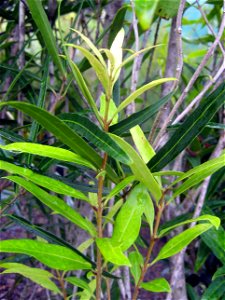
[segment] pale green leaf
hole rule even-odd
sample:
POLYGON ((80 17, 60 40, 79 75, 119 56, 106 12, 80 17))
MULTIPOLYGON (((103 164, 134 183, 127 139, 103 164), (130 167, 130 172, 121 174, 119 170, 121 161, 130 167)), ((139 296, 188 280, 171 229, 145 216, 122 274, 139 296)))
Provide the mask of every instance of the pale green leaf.
POLYGON ((76 277, 71 277, 73 276, 65 278, 65 282, 66 281, 72 284, 90 292, 91 294, 91 290, 88 284, 88 283, 81 279, 76 277))
POLYGON ((17 142, 19 143, 14 143, 6 145, 0 145, 0 149, 21 153, 27 153, 51 158, 55 159, 74 163, 86 166, 90 168, 95 170, 95 168, 90 162, 78 155, 68 150, 52 146, 45 145, 34 143, 29 143, 17 142))
POLYGON ((152 292, 167 292, 167 293, 171 292, 171 289, 169 284, 167 280, 163 278, 158 278, 149 282, 145 282, 141 283, 141 287, 146 290, 152 292))
POLYGON ((108 238, 97 238, 96 241, 97 245, 105 260, 110 262, 116 265, 121 266, 131 266, 131 265, 127 257, 124 255, 120 246, 117 242, 112 239, 108 238))
POLYGON ((116 214, 123 204, 123 199, 118 200, 111 208, 110 206, 110 210, 108 214, 104 217, 105 219, 104 225, 105 225, 109 222, 113 222, 113 218, 115 214, 116 214))
POLYGON ((48 193, 37 186, 33 183, 26 180, 17 176, 7 176, 5 178, 18 184, 24 188, 32 194, 43 203, 53 210, 54 212, 59 214, 63 216, 81 228, 89 232, 92 236, 96 236, 96 230, 94 226, 88 219, 84 219, 81 215, 59 198, 53 195, 48 194, 48 193))
POLYGON ((153 226, 155 215, 155 211, 153 202, 149 194, 147 193, 146 192, 146 196, 144 200, 144 214, 146 218, 149 225, 151 234, 153 233, 153 226))
POLYGON ((132 176, 129 176, 125 178, 114 187, 108 195, 107 194, 106 201, 107 201, 118 194, 119 193, 126 187, 135 180, 135 176, 131 175, 132 176))
POLYGON ((14 273, 19 274, 29 279, 43 287, 52 291, 56 293, 61 293, 55 283, 50 280, 53 276, 50 272, 37 268, 32 268, 22 264, 18 263, 0 263, 0 267, 5 269, 7 269, 0 274, 12 274, 14 273))
POLYGON ((116 112, 117 113, 118 113, 128 105, 132 102, 138 97, 146 91, 156 86, 164 83, 167 82, 176 80, 176 78, 163 78, 161 79, 155 80, 145 85, 144 85, 135 91, 124 100, 119 106, 116 112))
MULTIPOLYGON (((118 114, 115 114, 117 108, 113 100, 114 99, 110 99, 108 106, 108 108, 107 121, 112 120, 111 123, 112 125, 117 123, 118 121, 118 114)), ((100 97, 100 114, 103 119, 105 118, 106 108, 106 99, 105 94, 102 93, 100 97)))
POLYGON ((121 138, 115 135, 111 134, 110 135, 121 147, 130 157, 133 161, 133 163, 129 166, 134 174, 136 179, 143 183, 149 190, 153 196, 157 203, 158 202, 162 194, 160 187, 156 180, 144 162, 132 147, 125 141, 121 138))
POLYGON ((81 192, 67 185, 61 181, 42 175, 36 173, 29 169, 17 166, 13 164, 4 161, 0 161, 0 170, 4 170, 10 173, 20 175, 28 179, 36 184, 46 188, 59 194, 61 194, 84 200, 88 202, 89 202, 89 199, 81 192))
POLYGON ((112 240, 119 244, 124 252, 134 243, 138 236, 140 230, 141 224, 141 218, 144 211, 144 203, 147 196, 147 190, 144 186, 139 184, 139 185, 135 186, 128 196, 127 200, 120 210, 116 218, 113 231, 112 240))
POLYGON ((137 284, 139 279, 141 275, 142 266, 144 265, 144 261, 143 257, 139 252, 135 251, 131 252, 130 252, 128 257, 130 262, 131 262, 131 266, 130 270, 132 275, 133 275, 135 282, 135 284, 137 284))
POLYGON ((67 271, 70 270, 91 269, 91 264, 86 261, 86 260, 70 249, 66 248, 62 246, 50 244, 43 242, 33 240, 25 239, 13 239, 11 240, 0 241, 0 252, 7 253, 21 253, 35 258, 47 266, 55 269, 67 271))
POLYGON ((192 228, 190 228, 177 235, 171 239, 163 246, 158 255, 151 263, 151 265, 155 264, 158 261, 172 256, 178 253, 184 248, 190 244, 194 239, 203 233, 211 228, 213 226, 210 224, 205 223, 203 224, 199 224, 192 228))

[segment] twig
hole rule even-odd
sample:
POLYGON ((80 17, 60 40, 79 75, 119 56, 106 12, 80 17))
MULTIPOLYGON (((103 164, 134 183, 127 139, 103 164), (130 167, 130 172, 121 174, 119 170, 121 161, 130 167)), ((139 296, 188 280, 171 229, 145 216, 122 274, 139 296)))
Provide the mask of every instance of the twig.
POLYGON ((160 131, 159 132, 155 142, 157 148, 161 139, 161 138, 164 134, 168 125, 172 120, 175 114, 177 113, 178 109, 183 102, 188 93, 199 76, 202 70, 213 53, 219 42, 224 31, 225 25, 225 9, 223 9, 223 14, 218 34, 215 40, 209 49, 193 75, 188 84, 177 101, 168 117, 166 119, 160 131))

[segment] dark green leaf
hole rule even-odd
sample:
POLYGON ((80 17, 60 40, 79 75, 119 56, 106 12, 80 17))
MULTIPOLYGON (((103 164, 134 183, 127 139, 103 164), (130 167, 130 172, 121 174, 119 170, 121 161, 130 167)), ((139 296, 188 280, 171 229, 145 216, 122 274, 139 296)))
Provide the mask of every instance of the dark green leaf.
POLYGON ((201 300, 216 300, 223 299, 225 298, 220 298, 225 295, 225 278, 217 278, 217 279, 213 281, 205 291, 202 297, 201 296, 201 300))

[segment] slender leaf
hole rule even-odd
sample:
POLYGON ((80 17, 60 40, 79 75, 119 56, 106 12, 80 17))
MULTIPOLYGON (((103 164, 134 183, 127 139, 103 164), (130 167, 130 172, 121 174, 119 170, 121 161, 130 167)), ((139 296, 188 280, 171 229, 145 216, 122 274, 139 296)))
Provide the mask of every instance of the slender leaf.
POLYGON ((141 269, 144 263, 144 261, 143 257, 139 252, 135 251, 131 252, 130 251, 128 258, 129 256, 129 261, 130 261, 132 266, 131 266, 130 270, 132 275, 133 275, 135 282, 135 284, 137 284, 139 279, 141 275, 141 269))
POLYGON ((112 220, 113 218, 116 214, 123 204, 123 199, 118 200, 111 208, 110 206, 110 210, 108 214, 104 217, 105 219, 104 225, 105 225, 109 222, 111 221, 112 222, 114 221, 112 220))
POLYGON ((50 280, 53 276, 50 272, 37 268, 32 268, 22 264, 16 263, 0 263, 0 267, 7 269, 0 274, 11 274, 16 273, 21 275, 29 279, 43 287, 48 289, 56 293, 61 293, 55 283, 50 280))
POLYGON ((153 233, 153 226, 155 215, 155 211, 153 202, 149 194, 146 194, 146 196, 144 200, 144 214, 149 225, 151 234, 153 233))
POLYGON ((214 280, 219 277, 224 276, 225 276, 225 265, 221 267, 214 273, 214 274, 212 279, 214 280))
POLYGON ((40 31, 47 48, 53 60, 58 67, 61 72, 64 77, 65 75, 65 71, 63 67, 62 63, 58 55, 58 52, 54 35, 46 14, 43 8, 42 3, 41 1, 31 0, 27 0, 27 4, 31 12, 33 19, 35 22, 37 26, 40 31))
POLYGON ((88 283, 81 279, 76 277, 68 277, 64 279, 66 280, 64 281, 66 281, 70 283, 83 289, 84 290, 88 290, 91 294, 91 290, 88 284, 88 283))
POLYGON ((110 135, 123 149, 131 158, 133 162, 130 166, 131 169, 136 179, 143 183, 149 190, 157 202, 159 200, 162 194, 159 185, 152 174, 149 170, 144 162, 136 152, 129 144, 119 137, 115 135, 111 134, 110 135))
MULTIPOLYGON (((83 139, 69 128, 63 121, 44 110, 33 105, 16 101, 6 102, 0 103, 0 107, 2 106, 9 105, 18 109, 26 113, 40 124, 47 130, 54 134, 57 138, 72 149, 76 153, 90 161, 94 165, 100 169, 102 164, 102 159, 83 139)), ((106 171, 110 179, 114 182, 118 182, 118 177, 111 167, 108 164, 106 167, 106 171)))
POLYGON ((128 130, 133 127, 139 124, 140 125, 145 122, 149 119, 156 114, 160 107, 164 105, 171 99, 172 93, 170 93, 153 104, 140 111, 133 114, 127 118, 121 121, 120 122, 109 127, 109 131, 120 136, 120 135, 128 130))
POLYGON ((158 237, 162 237, 163 236, 169 232, 173 229, 183 225, 188 224, 194 222, 203 221, 207 221, 213 225, 216 229, 218 229, 220 225, 220 219, 218 217, 210 215, 202 215, 194 219, 190 219, 176 224, 172 226, 165 228, 159 232, 158 237))
POLYGON ((142 87, 135 91, 122 102, 119 106, 116 112, 117 113, 118 113, 128 105, 135 100, 135 99, 146 91, 156 86, 166 82, 176 80, 175 78, 165 78, 161 79, 155 80, 143 86, 142 87))
POLYGON ((76 154, 68 150, 57 147, 45 145, 43 145, 35 143, 24 143, 20 142, 18 143, 14 143, 6 145, 0 145, 0 149, 22 153, 27 153, 42 156, 51 158, 63 161, 66 161, 86 166, 90 168, 95 169, 93 165, 87 160, 76 154))
POLYGON ((158 278, 149 282, 145 282, 141 283, 141 287, 146 290, 148 291, 155 292, 171 292, 171 289, 169 284, 167 280, 163 278, 158 278))
POLYGON ((144 202, 148 192, 143 185, 139 184, 131 191, 125 203, 122 207, 117 216, 115 221, 113 234, 112 236, 112 240, 120 245, 122 250, 123 251, 127 250, 135 241, 137 238, 140 230, 141 224, 141 219, 144 209, 144 202))
POLYGON ((89 202, 89 199, 81 192, 67 185, 61 181, 42 175, 36 173, 29 169, 20 167, 10 163, 6 162, 0 160, 0 170, 4 170, 10 173, 20 175, 28 179, 36 184, 46 188, 57 193, 74 197, 78 199, 81 199, 86 201, 89 202))
POLYGON ((127 257, 124 255, 120 246, 119 243, 118 243, 112 239, 108 238, 97 238, 96 241, 98 247, 103 256, 104 256, 105 260, 110 262, 116 265, 121 266, 131 266, 131 265, 127 257))
POLYGON ((130 164, 131 162, 130 158, 129 158, 125 152, 108 134, 104 132, 96 125, 87 118, 83 116, 81 116, 77 114, 62 114, 60 117, 63 121, 80 135, 88 140, 101 150, 105 151, 107 153, 112 157, 126 164, 130 164))
POLYGON ((172 256, 178 253, 179 252, 189 244, 197 237, 203 233, 211 228, 213 226, 210 224, 200 224, 188 229, 176 236, 171 239, 163 246, 158 255, 152 262, 151 265, 155 264, 158 261, 172 256))
POLYGON ((211 252, 210 250, 203 241, 202 242, 201 240, 198 248, 197 255, 195 261, 194 272, 195 270, 196 274, 203 265, 210 254, 211 252))
POLYGON ((72 270, 87 269, 91 269, 91 264, 86 261, 80 256, 71 250, 62 246, 50 244, 43 242, 33 240, 25 239, 14 239, 8 240, 0 241, 0 252, 19 253, 25 254, 31 256, 35 258, 47 266, 55 269, 67 271, 72 270))
POLYGON ((155 152, 146 138, 140 126, 138 125, 136 125, 136 126, 130 129, 131 134, 136 147, 140 154, 144 162, 147 163, 155 154, 155 152))
POLYGON ((225 84, 223 83, 205 99, 201 103, 194 111, 174 133, 169 140, 157 153, 150 161, 147 166, 154 172, 160 170, 164 167, 171 161, 189 145, 197 135, 201 134, 200 133, 218 110, 224 102, 225 96, 225 84))
POLYGON ((119 193, 126 187, 135 180, 135 178, 132 174, 131 176, 129 176, 124 179, 114 187, 108 195, 107 194, 106 201, 107 201, 118 194, 119 193))
POLYGON ((222 300, 224 298, 220 298, 225 295, 225 278, 217 278, 211 283, 205 291, 201 298, 201 300, 217 300, 221 299, 222 300))
POLYGON ((87 219, 85 219, 78 213, 72 208, 65 203, 64 201, 53 195, 49 194, 33 183, 25 180, 25 179, 15 176, 7 176, 5 178, 18 184, 24 188, 32 194, 43 203, 53 210, 54 212, 59 214, 63 216, 81 228, 89 232, 92 236, 96 236, 96 230, 93 224, 87 219))

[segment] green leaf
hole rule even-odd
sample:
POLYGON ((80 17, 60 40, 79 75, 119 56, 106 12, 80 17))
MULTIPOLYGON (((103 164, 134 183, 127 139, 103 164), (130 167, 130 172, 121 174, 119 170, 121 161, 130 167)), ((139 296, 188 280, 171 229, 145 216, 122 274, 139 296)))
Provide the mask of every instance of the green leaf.
POLYGON ((135 180, 135 176, 131 175, 132 176, 129 176, 124 179, 114 187, 111 191, 107 196, 105 201, 107 201, 118 194, 120 192, 131 183, 135 180))
POLYGON ((216 300, 223 299, 220 297, 224 296, 225 292, 225 278, 217 278, 211 283, 205 291, 201 298, 201 300, 216 300))
POLYGON ((199 247, 198 248, 197 255, 195 261, 194 271, 197 273, 203 265, 210 254, 211 252, 210 250, 203 241, 200 241, 199 247))
POLYGON ((136 147, 140 154, 144 162, 147 163, 155 154, 155 152, 146 138, 140 126, 138 125, 136 125, 136 126, 130 129, 131 134, 136 147))
POLYGON ((27 153, 42 156, 51 158, 63 161, 66 161, 74 163, 81 165, 83 165, 95 170, 95 168, 89 161, 74 153, 68 150, 57 147, 45 145, 34 143, 29 143, 17 142, 19 143, 14 143, 6 145, 0 145, 0 149, 22 153, 27 153))
POLYGON ((42 238, 51 243, 52 243, 63 246, 67 248, 69 248, 80 256, 84 258, 87 262, 91 263, 94 269, 96 266, 97 265, 86 256, 81 252, 80 253, 81 250, 75 248, 71 245, 62 239, 49 232, 45 230, 39 226, 32 224, 27 220, 23 218, 13 214, 10 215, 5 215, 6 217, 10 219, 14 222, 18 224, 25 229, 33 234, 42 238))
POLYGON ((88 60, 91 65, 94 69, 98 78, 107 92, 109 85, 109 78, 107 70, 107 68, 103 66, 101 62, 92 54, 86 49, 80 46, 72 44, 65 44, 65 46, 72 47, 78 49, 88 60))
POLYGON ((139 252, 135 251, 131 252, 130 251, 128 258, 129 256, 129 261, 131 262, 131 266, 130 270, 132 275, 133 275, 135 282, 135 284, 137 284, 139 279, 141 275, 141 269, 144 264, 144 260, 142 256, 139 252))
POLYGON ((113 231, 112 240, 120 245, 122 250, 123 251, 127 250, 135 241, 137 238, 140 230, 141 224, 141 219, 144 209, 144 203, 145 199, 148 195, 147 189, 143 185, 139 184, 131 191, 125 203, 120 210, 116 218, 113 231))
POLYGON ((131 265, 127 257, 124 255, 120 246, 117 242, 112 239, 108 238, 97 238, 96 241, 96 243, 105 260, 110 262, 116 265, 121 266, 131 266, 131 265))
MULTIPOLYGON (((9 105, 18 109, 26 113, 40 124, 47 130, 52 133, 62 142, 66 145, 70 147, 73 151, 89 161, 95 166, 100 169, 102 164, 102 158, 78 135, 74 132, 61 120, 55 116, 42 109, 30 104, 22 102, 15 101, 6 102, 0 103, 0 107, 2 106, 9 105)), ((118 177, 112 168, 108 164, 106 167, 106 171, 110 179, 114 182, 118 182, 118 177)))
POLYGON ((171 289, 169 284, 167 280, 163 278, 158 278, 149 282, 145 282, 141 283, 141 287, 146 290, 152 292, 167 292, 167 293, 171 292, 171 289))
POLYGON ((9 274, 16 273, 21 275, 29 279, 43 287, 52 291, 56 293, 61 293, 57 286, 56 287, 55 283, 50 280, 53 276, 50 272, 37 268, 32 268, 22 264, 16 263, 0 263, 0 267, 7 269, 0 274, 9 274))
POLYGON ((17 134, 11 130, 9 130, 5 128, 1 128, 0 131, 0 136, 9 141, 16 142, 25 142, 26 140, 25 138, 17 134))
POLYGON ((109 222, 111 222, 109 221, 113 222, 113 218, 118 211, 121 207, 123 204, 123 199, 118 200, 111 208, 110 206, 110 210, 108 214, 104 217, 105 219, 104 225, 105 225, 109 222))
POLYGON ((164 83, 167 82, 176 80, 176 78, 165 78, 161 79, 155 80, 141 87, 135 91, 122 102, 119 106, 116 112, 117 113, 118 113, 128 105, 135 100, 135 99, 146 91, 156 86, 164 83))
POLYGON ((42 3, 41 1, 31 0, 27 0, 27 4, 31 12, 32 16, 32 17, 41 33, 42 36, 48 50, 55 64, 57 65, 63 76, 65 76, 65 71, 63 67, 62 63, 58 55, 58 52, 54 35, 46 14, 43 8, 42 3))
POLYGON ((111 134, 110 135, 120 146, 130 157, 133 161, 133 163, 129 166, 134 174, 136 179, 143 183, 149 190, 151 194, 152 194, 156 201, 158 201, 162 195, 161 190, 159 185, 150 171, 144 162, 132 147, 126 142, 121 138, 115 135, 111 134))
POLYGON ((69 277, 65 278, 65 280, 66 281, 72 284, 90 292, 90 293, 92 292, 88 284, 88 283, 81 279, 76 277, 69 277))
MULTIPOLYGON (((108 116, 107 120, 108 122, 111 118, 112 120, 111 123, 112 124, 114 124, 118 122, 118 115, 117 113, 114 117, 113 116, 115 112, 117 108, 113 100, 114 99, 110 99, 108 107, 108 112, 107 116, 108 116), (114 118, 112 119, 112 117, 114 118)), ((102 118, 103 119, 104 119, 106 110, 106 98, 105 94, 102 93, 100 97, 100 114, 102 118)))
POLYGON ((140 111, 133 114, 127 118, 121 121, 120 122, 109 127, 109 131, 115 134, 120 136, 120 135, 136 125, 140 125, 145 122, 157 113, 161 106, 165 104, 171 99, 172 93, 170 93, 153 104, 140 111))
POLYGON ((149 194, 146 194, 146 196, 144 200, 144 214, 150 227, 150 231, 152 235, 153 232, 153 226, 155 215, 155 211, 153 202, 149 194))
POLYGON ((167 143, 164 145, 150 161, 147 166, 154 172, 160 170, 164 167, 186 148, 203 129, 206 125, 211 119, 224 102, 225 96, 225 84, 223 83, 212 93, 205 99, 201 103, 194 111, 174 133, 167 143))
POLYGON ((93 123, 87 118, 83 116, 81 116, 77 114, 62 114, 60 117, 63 121, 80 135, 88 140, 101 150, 102 150, 109 154, 110 156, 119 161, 126 164, 130 164, 131 162, 130 158, 127 155, 121 148, 108 134, 101 130, 98 126, 93 123))
POLYGON ((219 277, 224 276, 225 276, 225 265, 221 267, 214 273, 212 280, 214 280, 219 277))
POLYGON ((36 184, 46 188, 59 194, 61 194, 74 197, 75 198, 84 200, 88 202, 89 202, 89 199, 81 192, 67 185, 61 181, 42 175, 36 173, 29 169, 17 166, 13 164, 6 162, 0 160, 0 170, 4 170, 10 173, 20 175, 28 179, 36 184))
POLYGON ((163 0, 159 0, 158 5, 157 5, 155 13, 159 16, 163 18, 168 19, 175 17, 177 14, 180 2, 179 0, 167 0, 166 2, 163 0))
POLYGON ((199 224, 192 228, 190 228, 179 234, 171 239, 163 246, 158 255, 152 262, 151 265, 155 264, 158 261, 172 256, 178 253, 179 252, 189 244, 197 237, 203 233, 211 228, 213 226, 210 224, 199 224))
POLYGON ((15 176, 7 176, 5 178, 18 184, 24 188, 32 194, 43 203, 53 210, 54 212, 59 214, 63 216, 81 228, 89 232, 92 236, 96 236, 96 230, 94 226, 88 219, 84 219, 83 217, 72 208, 68 205, 62 200, 55 196, 49 194, 33 183, 25 180, 25 179, 15 176))
POLYGON ((169 227, 165 228, 159 232, 158 236, 159 238, 163 236, 173 229, 183 225, 188 224, 194 222, 203 221, 207 221, 213 225, 216 229, 218 229, 220 225, 220 219, 218 217, 210 215, 203 215, 194 219, 190 219, 179 223, 169 227))
POLYGON ((33 240, 25 239, 14 239, 10 240, 0 241, 0 252, 19 253, 25 254, 31 256, 35 258, 47 266, 55 269, 67 271, 72 270, 87 269, 91 269, 91 264, 86 261, 80 256, 71 250, 62 246, 50 244, 43 242, 33 240))
POLYGON ((154 17, 154 13, 157 6, 159 0, 144 0, 140 1, 136 1, 135 4, 135 9, 138 20, 140 24, 140 25, 144 31, 148 29, 151 25, 154 17))

